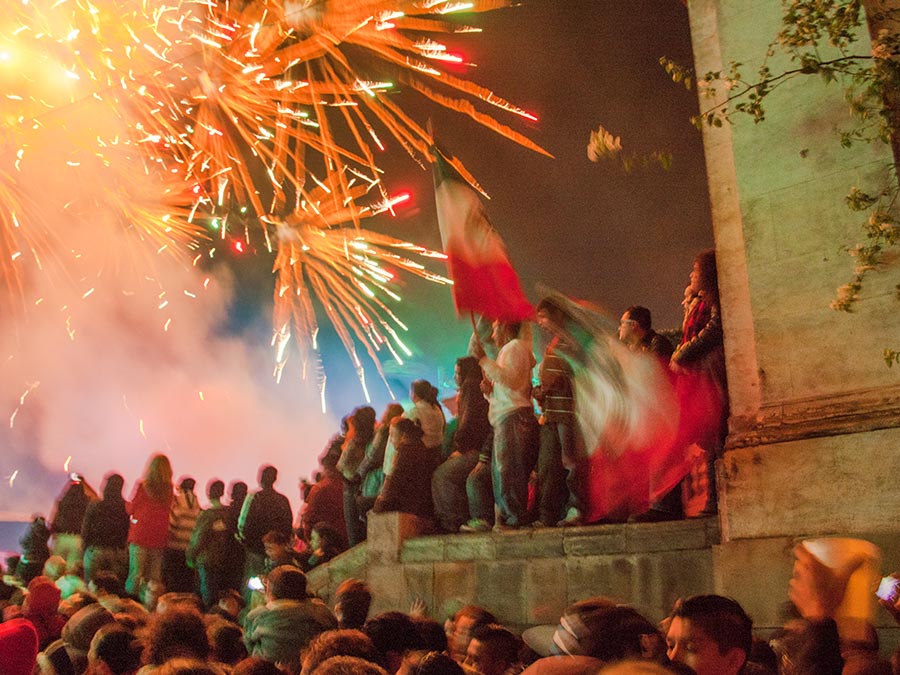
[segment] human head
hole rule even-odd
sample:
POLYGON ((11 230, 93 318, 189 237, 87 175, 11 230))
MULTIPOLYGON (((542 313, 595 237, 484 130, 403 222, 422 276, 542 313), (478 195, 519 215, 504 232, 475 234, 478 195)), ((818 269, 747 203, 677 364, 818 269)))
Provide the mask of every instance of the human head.
POLYGON ((239 626, 220 617, 218 620, 207 622, 207 635, 211 648, 211 657, 214 661, 230 665, 234 665, 247 656, 247 651, 243 641, 243 631, 239 626))
POLYGON ((321 548, 325 553, 329 553, 335 555, 342 551, 342 539, 341 535, 334 527, 323 521, 315 524, 311 530, 310 543, 310 547, 314 550, 321 548), (313 542, 313 537, 317 538, 315 544, 313 542))
POLYGON ((372 641, 382 658, 382 665, 390 672, 396 672, 400 665, 404 653, 408 651, 421 648, 421 642, 412 618, 400 612, 392 611, 379 614, 367 621, 362 630, 372 641))
POLYGON ((140 668, 143 645, 134 635, 131 631, 117 623, 110 623, 101 627, 93 636, 88 653, 88 663, 92 674, 99 675, 127 675, 134 672, 140 668))
POLYGON ((372 597, 371 590, 365 582, 358 579, 349 578, 342 582, 336 589, 334 612, 341 628, 361 628, 365 623, 370 608, 372 597))
POLYGON ((246 603, 242 595, 234 589, 227 589, 219 594, 216 606, 234 620, 237 620, 246 603))
POLYGON ((555 630, 543 630, 550 627, 538 627, 525 631, 522 636, 526 643, 540 655, 565 654, 576 656, 590 656, 606 661, 610 661, 633 657, 650 656, 644 652, 658 635, 658 630, 632 607, 618 605, 607 597, 594 597, 571 604, 566 610, 555 630))
POLYGON ((349 422, 349 426, 352 431, 357 442, 364 444, 368 443, 374 436, 376 417, 376 411, 370 406, 362 406, 355 409, 351 414, 349 422))
POLYGON ((413 620, 420 637, 423 648, 428 651, 446 652, 448 647, 448 641, 444 625, 429 617, 421 616, 412 616, 413 620))
POLYGON ((506 628, 498 624, 489 624, 477 627, 473 632, 468 646, 465 661, 466 665, 472 666, 483 675, 503 675, 508 669, 519 661, 519 654, 522 644, 519 637, 506 628))
POLYGON ((269 489, 273 487, 277 479, 278 472, 275 466, 269 465, 263 465, 260 470, 258 481, 261 488, 265 489, 269 489))
POLYGON ((461 662, 465 659, 473 631, 481 626, 498 623, 496 619, 492 614, 482 607, 474 605, 464 605, 454 615, 452 621, 452 629, 448 635, 448 649, 451 656, 456 660, 461 662))
POLYGON ((250 656, 239 662, 232 670, 232 675, 283 675, 283 671, 273 662, 254 656, 250 656))
POLYGON ((150 664, 159 666, 174 658, 181 657, 189 657, 204 660, 209 656, 209 645, 203 620, 198 612, 180 609, 175 609, 153 615, 146 638, 146 648, 145 657, 150 664))
POLYGON ((521 327, 521 322, 503 322, 495 319, 492 328, 492 340, 497 347, 501 348, 510 341, 518 337, 521 327))
POLYGON ((113 499, 113 500, 122 498, 122 491, 124 487, 124 479, 119 473, 111 473, 105 479, 103 490, 103 499, 108 500, 113 499))
POLYGON ((182 477, 179 482, 179 487, 182 491, 187 492, 193 492, 196 485, 196 480, 191 477, 182 477))
POLYGON ((651 329, 652 324, 650 310, 641 306, 630 306, 622 315, 620 322, 618 334, 621 341, 629 345, 633 345, 640 341, 651 329))
POLYGON ((566 318, 566 314, 560 306, 552 299, 548 297, 542 299, 537 305, 535 311, 535 319, 537 324, 544 330, 552 332, 560 330, 565 322, 566 318))
POLYGON ((210 501, 219 500, 223 497, 225 490, 224 482, 218 479, 214 479, 208 484, 207 491, 207 496, 210 501))
POLYGON ((266 595, 269 600, 285 599, 292 600, 303 600, 307 598, 307 577, 299 568, 288 565, 280 565, 270 572, 266 580, 266 595))
POLYGON ((173 489, 172 479, 173 475, 171 465, 167 456, 162 454, 156 454, 151 457, 146 470, 143 481, 145 489, 150 496, 159 502, 168 499, 172 493, 173 489))
POLYGON ((108 570, 99 570, 94 573, 92 578, 89 582, 89 590, 100 598, 106 595, 123 596, 125 592, 124 584, 120 578, 113 572, 108 570))
POLYGON ((483 377, 483 373, 477 359, 473 356, 467 356, 456 359, 455 367, 455 381, 458 387, 468 380, 473 380, 477 382, 481 381, 483 377))
POLYGON ((262 537, 262 541, 266 557, 271 560, 275 560, 283 556, 287 553, 290 543, 288 536, 284 532, 272 530, 262 537))
POLYGON ((389 425, 393 419, 402 415, 404 411, 402 406, 398 403, 390 403, 386 406, 379 423, 381 425, 389 425))
POLYGON ((446 654, 436 651, 431 651, 423 654, 418 658, 418 662, 414 671, 416 675, 465 675, 465 672, 460 665, 446 654))
POLYGON ((323 662, 335 656, 350 656, 360 658, 378 665, 380 661, 380 654, 369 637, 359 630, 351 629, 328 630, 319 634, 311 640, 303 657, 302 670, 302 675, 309 675, 323 662))
POLYGON ((395 446, 399 445, 402 441, 413 442, 421 441, 423 434, 422 429, 416 421, 406 418, 395 418, 391 424, 391 428, 390 437, 395 446))
POLYGON ((0 623, 0 652, 3 656, 5 672, 11 675, 31 675, 37 658, 39 643, 38 635, 34 626, 29 620, 22 618, 15 618, 4 622, 0 623))
POLYGON ((708 249, 701 252, 695 257, 691 274, 690 276, 691 288, 694 293, 702 291, 713 294, 718 294, 718 287, 717 266, 715 252, 713 249, 708 249))
POLYGON ((377 665, 360 658, 351 656, 334 656, 321 663, 315 671, 316 675, 387 675, 386 670, 377 665))
POLYGON ((667 635, 668 656, 670 660, 683 663, 694 669, 698 675, 737 675, 741 670, 752 647, 752 621, 736 601, 722 596, 709 594, 694 596, 676 603, 672 613, 667 635))
POLYGON ((437 398, 439 390, 426 380, 414 380, 411 385, 411 397, 413 401, 420 400, 425 402, 433 406, 439 406, 437 398))
POLYGON ((248 493, 248 485, 242 481, 236 481, 231 484, 229 495, 230 503, 242 504, 248 493))

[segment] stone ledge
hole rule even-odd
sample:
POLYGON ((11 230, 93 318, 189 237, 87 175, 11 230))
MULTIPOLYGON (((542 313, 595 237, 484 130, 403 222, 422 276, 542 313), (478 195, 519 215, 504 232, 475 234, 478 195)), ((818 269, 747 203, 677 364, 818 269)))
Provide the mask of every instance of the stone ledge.
MULTIPOLYGON (((762 407, 754 423, 750 428, 729 434, 725 449, 742 448, 810 438, 858 433, 900 426, 900 386, 860 390, 827 396, 772 403, 762 407)), ((744 420, 739 424, 732 423, 732 428, 746 426, 748 421, 744 420)))

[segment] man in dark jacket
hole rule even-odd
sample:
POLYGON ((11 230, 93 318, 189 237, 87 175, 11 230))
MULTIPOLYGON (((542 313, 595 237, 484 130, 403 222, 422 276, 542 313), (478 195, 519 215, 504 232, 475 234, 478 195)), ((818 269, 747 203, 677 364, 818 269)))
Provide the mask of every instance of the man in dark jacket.
POLYGON ((114 473, 107 477, 103 489, 103 496, 101 500, 90 503, 85 513, 81 532, 82 542, 85 550, 83 559, 85 580, 91 581, 95 573, 102 570, 113 572, 123 582, 127 578, 129 561, 127 543, 130 522, 125 501, 122 496, 124 480, 121 475, 114 473))
POLYGON ((288 538, 292 536, 293 517, 289 499, 274 489, 274 484, 277 479, 277 469, 269 464, 260 469, 259 480, 260 490, 248 496, 243 505, 238 524, 238 534, 246 549, 245 579, 263 574, 264 569, 265 551, 262 539, 270 531, 283 532, 288 538))

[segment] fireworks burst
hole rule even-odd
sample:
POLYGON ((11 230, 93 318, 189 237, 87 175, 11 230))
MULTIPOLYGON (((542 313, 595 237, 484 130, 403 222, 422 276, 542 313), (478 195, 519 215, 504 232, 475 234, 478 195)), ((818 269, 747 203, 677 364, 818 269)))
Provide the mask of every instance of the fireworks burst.
POLYGON ((21 297, 26 259, 39 271, 47 258, 72 254, 73 246, 59 243, 61 218, 88 228, 109 227, 111 237, 125 232, 150 246, 137 249, 195 259, 212 221, 221 237, 261 238, 276 257, 275 341, 280 375, 288 337, 296 333, 306 372, 318 329, 313 299, 317 299, 365 381, 355 344, 361 343, 380 369, 378 354, 384 348, 400 361, 405 348, 396 330, 404 325, 385 302, 398 297, 391 287, 394 270, 403 270, 434 281, 447 282, 407 256, 435 256, 427 250, 358 228, 361 219, 393 207, 374 158, 391 138, 421 164, 427 161, 431 135, 400 106, 397 88, 415 92, 539 153, 543 149, 474 105, 533 120, 533 116, 482 87, 447 72, 443 66, 464 61, 433 36, 478 31, 447 18, 450 14, 493 10, 513 4, 506 0, 235 0, 34 0, 17 4, 0 19, 0 85, 5 93, 0 143, 0 283, 21 297), (360 207, 356 201, 375 191, 374 204, 360 207), (243 231, 231 232, 235 220, 243 224, 243 231))

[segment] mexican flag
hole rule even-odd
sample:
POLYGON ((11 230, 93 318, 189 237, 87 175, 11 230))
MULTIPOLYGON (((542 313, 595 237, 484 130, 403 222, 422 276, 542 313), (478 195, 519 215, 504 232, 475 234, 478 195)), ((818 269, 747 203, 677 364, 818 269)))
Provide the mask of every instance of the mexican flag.
POLYGON ((457 313, 474 312, 488 319, 496 319, 507 322, 516 322, 533 317, 533 308, 524 293, 517 275, 508 257, 504 244, 486 217, 479 193, 460 174, 438 148, 432 147, 435 158, 434 171, 436 206, 444 253, 448 256, 448 272, 454 283, 453 294, 457 313))

